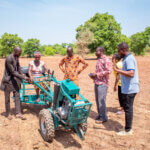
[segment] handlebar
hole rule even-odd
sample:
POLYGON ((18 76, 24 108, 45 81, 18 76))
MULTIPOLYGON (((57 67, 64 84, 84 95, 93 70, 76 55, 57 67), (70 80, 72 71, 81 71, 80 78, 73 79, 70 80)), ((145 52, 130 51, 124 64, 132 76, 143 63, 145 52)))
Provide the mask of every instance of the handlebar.
POLYGON ((48 69, 48 75, 39 77, 33 77, 36 79, 34 81, 38 82, 47 81, 52 81, 57 82, 56 78, 54 76, 54 72, 53 70, 51 75, 49 75, 50 71, 48 69), (40 78, 44 78, 42 81, 38 81, 37 79, 40 78), (48 79, 44 79, 46 78, 44 77, 48 77, 48 79))

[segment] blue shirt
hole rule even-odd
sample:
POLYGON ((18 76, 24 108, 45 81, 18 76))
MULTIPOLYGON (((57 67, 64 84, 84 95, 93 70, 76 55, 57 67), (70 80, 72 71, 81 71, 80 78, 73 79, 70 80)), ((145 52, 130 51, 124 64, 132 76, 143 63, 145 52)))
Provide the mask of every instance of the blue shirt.
POLYGON ((121 91, 123 94, 127 94, 138 93, 139 91, 139 81, 138 74, 137 63, 134 57, 130 52, 123 60, 123 64, 122 69, 124 71, 134 70, 134 77, 129 77, 122 75, 121 76, 121 91))

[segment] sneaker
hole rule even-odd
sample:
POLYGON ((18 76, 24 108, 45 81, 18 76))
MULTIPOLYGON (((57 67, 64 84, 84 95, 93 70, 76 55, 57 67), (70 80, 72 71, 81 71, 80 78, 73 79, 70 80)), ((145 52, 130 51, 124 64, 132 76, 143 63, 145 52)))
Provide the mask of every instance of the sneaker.
POLYGON ((122 113, 122 111, 117 111, 116 113, 117 115, 121 115, 122 113))
POLYGON ((122 130, 124 131, 117 132, 117 135, 124 136, 129 135, 133 135, 133 131, 131 130, 127 132, 128 131, 122 130))

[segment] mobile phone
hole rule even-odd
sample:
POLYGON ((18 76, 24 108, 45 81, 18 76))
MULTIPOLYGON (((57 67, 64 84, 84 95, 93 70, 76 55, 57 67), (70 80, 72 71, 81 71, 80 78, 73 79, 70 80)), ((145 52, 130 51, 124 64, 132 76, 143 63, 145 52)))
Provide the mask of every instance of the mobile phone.
POLYGON ((93 74, 91 73, 89 74, 90 78, 93 74))

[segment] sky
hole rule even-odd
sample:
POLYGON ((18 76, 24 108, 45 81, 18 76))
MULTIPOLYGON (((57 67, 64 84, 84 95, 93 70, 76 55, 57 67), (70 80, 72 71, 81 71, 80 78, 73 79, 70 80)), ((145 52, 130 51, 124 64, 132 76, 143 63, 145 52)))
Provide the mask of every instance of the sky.
POLYGON ((4 34, 5 32, 13 34, 18 34, 19 37, 23 38, 25 41, 30 38, 36 38, 40 40, 42 44, 53 44, 58 43, 60 44, 64 42, 68 43, 72 43, 76 41, 75 37, 76 33, 76 28, 80 25, 94 16, 95 13, 104 13, 108 12, 109 14, 114 16, 117 22, 120 23, 122 29, 122 33, 128 36, 128 37, 135 33, 143 31, 146 27, 150 26, 150 0, 0 0, 0 36, 4 34))

